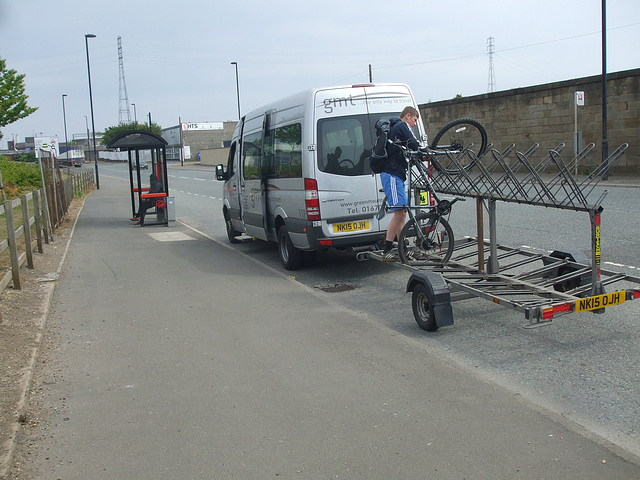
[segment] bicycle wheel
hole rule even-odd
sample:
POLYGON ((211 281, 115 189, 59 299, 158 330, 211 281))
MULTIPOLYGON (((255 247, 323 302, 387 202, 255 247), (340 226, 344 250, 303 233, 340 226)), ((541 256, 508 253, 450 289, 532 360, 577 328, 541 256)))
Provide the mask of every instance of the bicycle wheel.
POLYGON ((453 252, 454 236, 451 227, 445 219, 436 215, 425 216, 419 213, 415 216, 419 231, 423 234, 419 236, 413 220, 409 220, 402 229, 398 241, 398 251, 400 259, 404 264, 413 265, 444 264, 449 260, 453 252))
POLYGON ((473 166, 472 159, 467 154, 457 155, 469 147, 475 154, 478 157, 486 152, 488 143, 486 130, 478 121, 471 119, 457 119, 447 124, 436 134, 430 147, 432 149, 443 153, 448 152, 457 159, 455 162, 447 155, 443 155, 438 157, 439 162, 433 162, 437 169, 440 169, 438 163, 440 163, 446 172, 450 174, 454 174, 459 172, 461 168, 467 171, 473 166))

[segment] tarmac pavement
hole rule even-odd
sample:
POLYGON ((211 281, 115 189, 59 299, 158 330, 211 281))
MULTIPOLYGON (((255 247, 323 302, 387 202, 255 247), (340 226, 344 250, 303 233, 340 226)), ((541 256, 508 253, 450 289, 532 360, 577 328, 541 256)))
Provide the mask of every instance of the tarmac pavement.
POLYGON ((30 469, 45 478, 78 479, 256 479, 275 478, 326 479, 639 479, 639 459, 479 376, 476 372, 430 353, 424 346, 332 301, 330 295, 304 287, 292 277, 261 264, 228 245, 218 243, 178 222, 175 227, 132 225, 127 183, 101 178, 101 188, 86 198, 56 290, 47 322, 55 326, 57 343, 37 379, 52 413, 43 421, 47 433, 32 451, 30 469))

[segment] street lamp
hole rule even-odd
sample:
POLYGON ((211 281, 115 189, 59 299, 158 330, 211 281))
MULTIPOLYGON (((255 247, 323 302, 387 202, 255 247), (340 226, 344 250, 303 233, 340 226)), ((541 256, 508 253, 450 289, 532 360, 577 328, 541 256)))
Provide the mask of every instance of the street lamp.
POLYGON ((240 108, 239 86, 238 73, 238 66, 237 62, 233 61, 235 62, 231 62, 231 65, 235 65, 236 81, 237 98, 238 116, 239 121, 241 117, 240 108))
POLYGON ((65 138, 66 156, 67 162, 67 166, 69 163, 69 147, 67 133, 66 115, 65 102, 65 98, 69 95, 65 94, 62 94, 63 116, 64 126, 65 138))
POLYGON ((130 104, 133 106, 134 112, 134 122, 137 129, 137 121, 136 104, 134 103, 130 104))
POLYGON ((85 34, 85 42, 87 63, 88 77, 90 99, 91 115, 92 120, 93 140, 94 158, 96 181, 96 188, 99 189, 100 187, 99 182, 98 165, 98 161, 96 143, 95 129, 94 114, 92 97, 92 93, 91 76, 89 55, 88 42, 88 38, 94 38, 97 36, 94 34, 85 34))

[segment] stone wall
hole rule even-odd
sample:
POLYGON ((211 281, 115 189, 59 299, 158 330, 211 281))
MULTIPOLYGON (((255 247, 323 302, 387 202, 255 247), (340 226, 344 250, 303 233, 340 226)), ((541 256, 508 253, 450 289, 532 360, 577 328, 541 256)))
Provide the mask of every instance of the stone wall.
POLYGON ((201 158, 200 160, 202 165, 214 166, 219 164, 223 164, 226 169, 228 158, 230 148, 218 148, 216 149, 201 150, 201 158))
MULTIPOLYGON (((588 173, 602 162, 602 75, 560 82, 424 104, 419 106, 426 130, 430 139, 448 122, 457 118, 474 118, 485 126, 490 141, 500 151, 515 142, 518 151, 525 151, 536 142, 540 145, 540 152, 545 152, 562 142, 567 145, 561 156, 567 163, 573 158, 575 121, 574 106, 575 91, 585 92, 585 105, 577 109, 577 129, 582 132, 582 147, 594 142, 595 147, 580 169, 580 173, 588 173)), ((608 150, 610 155, 623 143, 630 144, 625 153, 611 168, 610 175, 640 176, 640 119, 638 115, 640 104, 640 68, 607 75, 607 126, 608 150)))

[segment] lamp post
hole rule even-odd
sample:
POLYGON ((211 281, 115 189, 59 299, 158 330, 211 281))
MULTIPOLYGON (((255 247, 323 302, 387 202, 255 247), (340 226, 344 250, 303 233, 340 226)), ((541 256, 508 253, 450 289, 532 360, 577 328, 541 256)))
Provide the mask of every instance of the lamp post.
POLYGON ((96 144, 95 127, 93 104, 92 97, 92 93, 91 76, 89 55, 88 42, 88 38, 94 38, 97 36, 94 34, 85 34, 85 42, 87 63, 90 103, 92 123, 93 139, 94 161, 95 166, 96 184, 96 188, 99 189, 100 187, 99 181, 98 166, 98 161, 96 144))
POLYGON ((85 115, 84 114, 86 128, 87 134, 87 150, 89 149, 90 145, 90 133, 88 123, 88 117, 85 115))
POLYGON ((134 103, 130 104, 133 106, 134 112, 134 122, 137 129, 137 121, 136 104, 134 103))
POLYGON ((66 94, 62 94, 63 117, 64 124, 65 140, 66 153, 67 165, 69 164, 69 149, 67 133, 66 115, 65 102, 65 97, 69 96, 66 94))
POLYGON ((239 88, 238 69, 238 65, 236 61, 232 62, 231 61, 231 65, 235 65, 236 83, 237 98, 238 118, 240 121, 241 115, 240 105, 239 88))
POLYGON ((602 136, 602 163, 605 167, 602 174, 602 180, 608 180, 608 152, 607 121, 607 69, 606 24, 606 0, 602 0, 601 4, 602 14, 602 79, 602 136))

